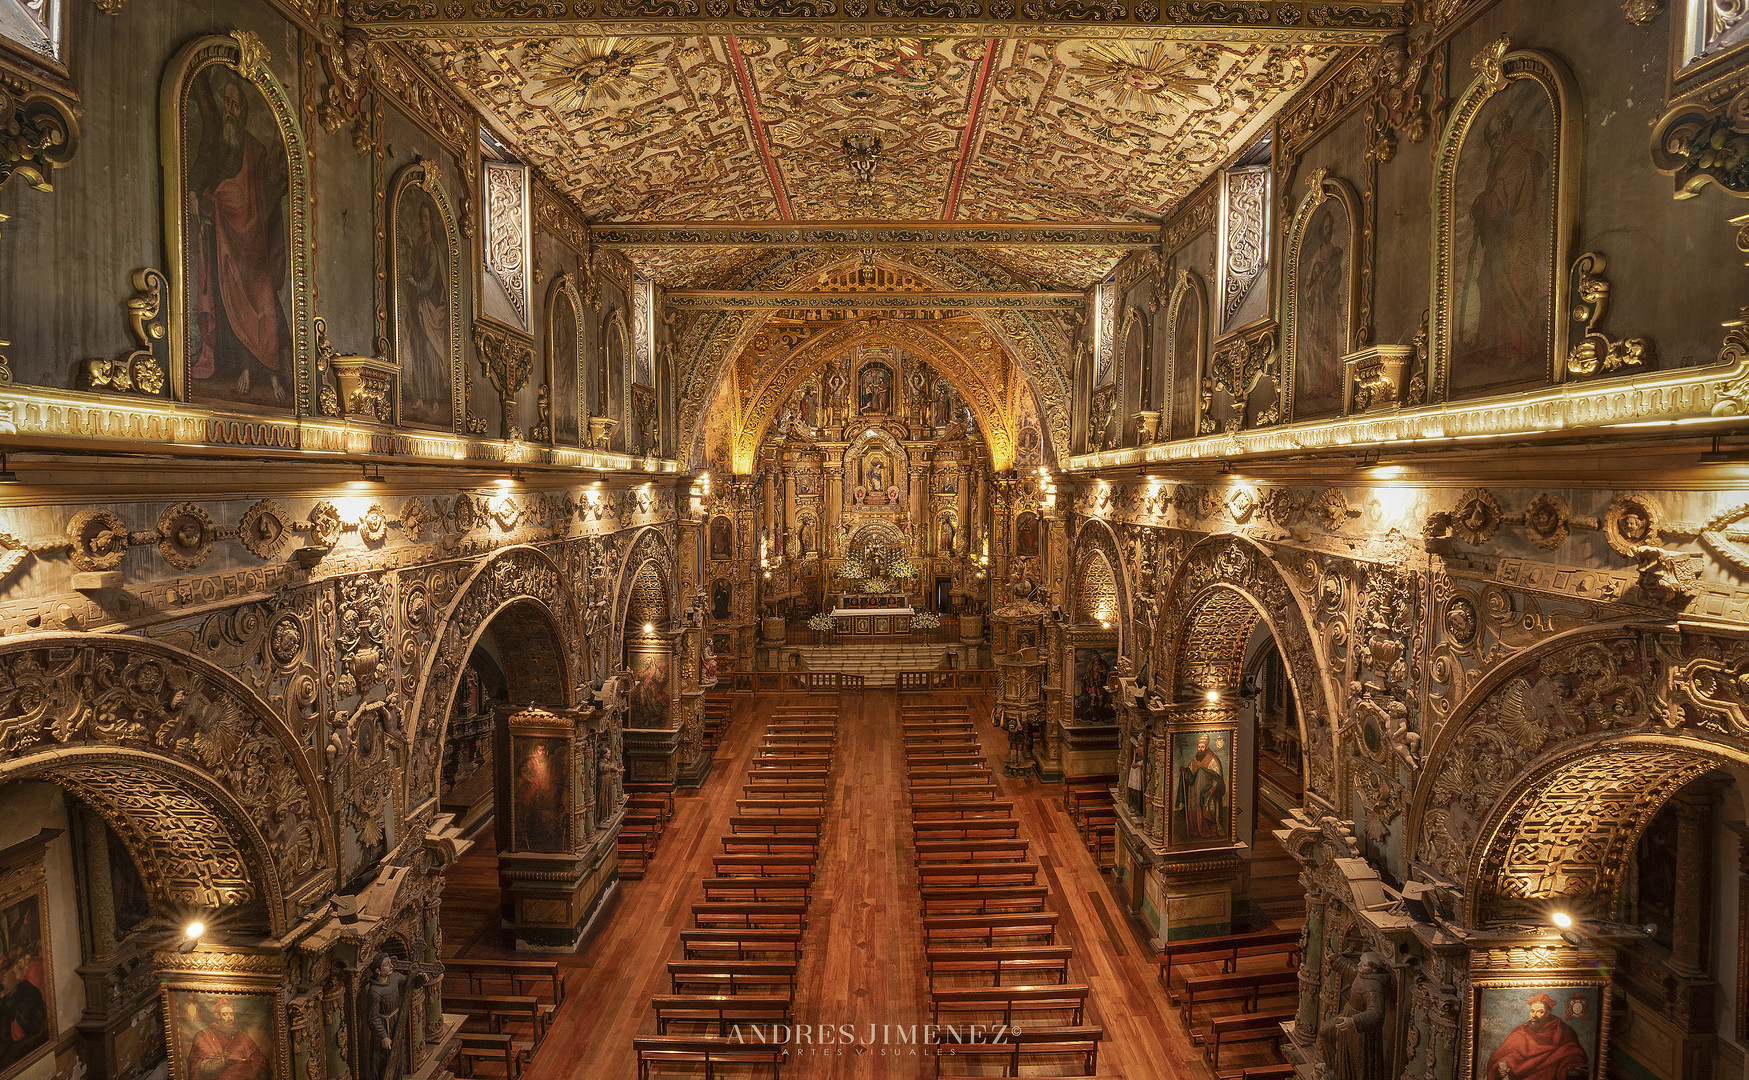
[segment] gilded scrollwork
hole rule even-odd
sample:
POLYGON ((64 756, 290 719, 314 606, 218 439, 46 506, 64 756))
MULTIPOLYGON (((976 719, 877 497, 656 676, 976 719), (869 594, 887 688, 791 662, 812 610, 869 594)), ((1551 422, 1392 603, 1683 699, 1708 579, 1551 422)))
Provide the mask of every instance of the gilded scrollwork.
POLYGON ((132 391, 151 396, 161 395, 166 383, 165 367, 158 353, 158 343, 164 338, 166 330, 162 316, 168 286, 161 272, 149 267, 136 270, 131 278, 135 293, 124 304, 129 330, 135 342, 135 348, 114 359, 92 359, 85 362, 84 379, 90 388, 123 392, 132 391))
POLYGON ((1607 265, 1603 255, 1588 251, 1577 259, 1571 271, 1571 300, 1569 340, 1573 341, 1566 358, 1567 374, 1579 376, 1616 372, 1625 367, 1639 367, 1653 359, 1655 354, 1651 342, 1641 338, 1612 338, 1598 329, 1607 312, 1611 285, 1603 273, 1607 265))

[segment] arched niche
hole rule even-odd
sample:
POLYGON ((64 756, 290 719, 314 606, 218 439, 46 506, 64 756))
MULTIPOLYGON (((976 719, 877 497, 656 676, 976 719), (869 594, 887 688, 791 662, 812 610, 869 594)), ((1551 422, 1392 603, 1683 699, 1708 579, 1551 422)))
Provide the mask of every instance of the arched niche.
POLYGON ((844 454, 842 499, 845 505, 877 504, 875 496, 882 502, 888 501, 888 491, 895 486, 899 489, 898 496, 890 501, 902 506, 906 505, 911 497, 910 455, 891 433, 880 427, 868 427, 851 442, 844 454), (877 468, 885 486, 878 490, 872 486, 877 468), (859 488, 864 489, 864 497, 860 500, 856 494, 859 488))
POLYGON ((271 708, 232 676, 177 648, 124 635, 48 634, 10 639, 0 649, 0 743, 8 750, 0 765, 0 780, 44 779, 75 795, 108 823, 126 846, 156 906, 178 911, 205 910, 227 927, 279 933, 335 885, 335 841, 325 812, 326 794, 300 738, 271 708))

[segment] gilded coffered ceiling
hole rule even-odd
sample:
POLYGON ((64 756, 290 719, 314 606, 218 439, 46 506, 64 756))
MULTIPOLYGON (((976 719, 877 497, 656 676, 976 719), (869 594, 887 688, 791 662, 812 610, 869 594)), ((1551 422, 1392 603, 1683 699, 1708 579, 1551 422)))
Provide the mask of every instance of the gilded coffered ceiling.
MULTIPOLYGON (((595 222, 1155 222, 1237 147, 1260 131, 1272 105, 1318 72, 1334 50, 1329 45, 964 37, 884 38, 655 36, 425 40, 419 47, 436 72, 481 104, 524 155, 595 222)), ((1049 251, 997 250, 996 259, 1044 288, 1085 287, 1110 270, 1123 252, 1073 248, 1049 251)), ((628 249, 643 270, 667 285, 718 283, 746 259, 731 248, 684 255, 653 247, 628 249)))

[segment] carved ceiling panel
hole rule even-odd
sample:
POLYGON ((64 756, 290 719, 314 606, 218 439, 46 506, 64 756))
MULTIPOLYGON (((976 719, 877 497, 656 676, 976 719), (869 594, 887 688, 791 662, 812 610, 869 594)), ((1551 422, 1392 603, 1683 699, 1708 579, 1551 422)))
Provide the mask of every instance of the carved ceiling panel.
MULTIPOLYGON (((518 151, 596 222, 949 221, 1154 221, 1167 211, 1235 147, 1259 131, 1275 103, 1318 72, 1334 50, 1329 46, 1244 43, 959 37, 886 38, 655 36, 432 39, 419 44, 427 64, 477 102, 510 135, 518 151)), ((1043 254, 1003 249, 994 258, 1051 287, 1081 288, 1105 275, 1123 252, 1092 248, 1043 254)), ((720 278, 745 255, 731 247, 684 255, 651 247, 632 253, 642 270, 665 285, 703 284, 720 278)))

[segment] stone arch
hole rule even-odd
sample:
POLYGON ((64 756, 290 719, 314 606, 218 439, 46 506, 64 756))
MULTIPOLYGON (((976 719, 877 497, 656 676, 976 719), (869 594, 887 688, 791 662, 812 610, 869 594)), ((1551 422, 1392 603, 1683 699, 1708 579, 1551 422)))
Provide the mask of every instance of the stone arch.
POLYGON ((1237 535, 1208 536, 1187 552, 1182 565, 1159 595, 1156 620, 1158 631, 1154 645, 1154 685, 1176 692, 1189 669, 1199 664, 1232 670, 1235 691, 1250 633, 1257 620, 1263 620, 1277 642, 1296 701, 1306 759, 1307 796, 1315 794, 1335 808, 1347 806, 1347 777, 1338 766, 1334 735, 1336 688, 1329 680, 1336 674, 1311 632, 1309 616, 1280 566, 1259 545, 1237 535), (1205 645, 1201 639, 1213 632, 1220 647, 1205 645), (1227 623, 1245 620, 1241 632, 1227 623))
POLYGON ((1477 927, 1493 923, 1543 923, 1557 903, 1579 917, 1614 919, 1621 915, 1622 878, 1643 831, 1670 798, 1694 780, 1722 766, 1749 767, 1749 751, 1677 733, 1651 731, 1623 736, 1608 735, 1582 740, 1539 759, 1519 777, 1488 814, 1468 862, 1466 898, 1466 924, 1477 927))
POLYGON ((667 620, 671 626, 677 621, 674 556, 667 540, 659 528, 645 526, 633 540, 621 568, 615 593, 612 643, 608 655, 611 663, 624 654, 627 620, 633 602, 634 584, 646 564, 653 564, 653 569, 664 585, 667 620))
MULTIPOLYGON (((743 411, 733 438, 736 471, 748 470, 780 406, 803 381, 832 360, 851 349, 871 343, 884 344, 926 359, 941 376, 945 377, 973 411, 988 442, 994 469, 1006 469, 1012 462, 1017 432, 1013 428, 1011 386, 1005 385, 1006 371, 991 373, 949 339, 918 320, 879 318, 840 323, 812 336, 769 366, 753 386, 742 388, 743 411)), ((1003 366, 1013 362, 1004 353, 1003 366)), ((899 385, 895 371, 895 394, 899 385)))
MULTIPOLYGON (((1131 588, 1119 550, 1116 534, 1109 523, 1101 519, 1093 518, 1083 521, 1077 530, 1068 563, 1070 575, 1065 605, 1072 618, 1080 611, 1083 601, 1081 590, 1084 576, 1080 572, 1093 556, 1103 558, 1110 568, 1115 588, 1115 611, 1112 618, 1119 631, 1119 651, 1127 654, 1134 651, 1136 640, 1132 622, 1131 588)), ((1140 659, 1131 655, 1132 661, 1140 659)))
MULTIPOLYGON (((1521 892, 1518 854, 1509 849, 1511 838, 1539 825, 1549 792, 1559 791, 1569 804, 1590 799, 1612 833, 1633 833, 1644 824, 1635 807, 1654 813, 1670 792, 1633 786, 1652 783, 1650 756, 1644 768, 1612 766, 1634 776, 1594 776, 1590 760, 1618 749, 1634 754, 1675 754, 1657 766, 1668 771, 1686 771, 1690 759, 1706 759, 1708 766, 1749 762, 1749 699, 1739 679, 1749 668, 1749 638, 1708 628, 1612 624, 1567 631, 1501 664, 1477 681, 1430 742, 1409 809, 1405 845, 1410 863, 1466 886, 1473 915, 1491 919, 1521 892)), ((1610 880, 1609 845, 1597 840, 1567 867, 1542 874, 1544 884, 1583 875, 1600 884, 1610 880)))
MULTIPOLYGON (((1044 421, 1043 428, 1055 459, 1066 460, 1069 454, 1069 387, 1059 350, 1063 331, 1047 322, 1040 326, 1038 313, 1006 311, 974 313, 1029 383, 1044 421)), ((703 461, 704 426, 697 422, 703 406, 718 383, 730 374, 729 359, 739 354, 771 317, 771 312, 728 311, 709 316, 690 327, 680 350, 686 354, 678 370, 690 372, 677 392, 682 404, 678 425, 678 441, 695 464, 703 461)), ((724 283, 721 287, 776 289, 801 292, 835 270, 859 264, 862 256, 818 250, 793 252, 724 283)), ((1005 271, 978 267, 953 254, 932 251, 927 257, 934 263, 927 268, 890 258, 876 258, 877 268, 897 270, 937 289, 1027 288, 1005 271)))
POLYGON ((565 667, 563 680, 565 705, 575 701, 583 648, 580 607, 564 573, 546 552, 526 545, 503 549, 480 563, 457 590, 455 598, 437 621, 434 642, 420 675, 418 700, 414 709, 416 741, 413 767, 408 770, 405 805, 417 807, 436 795, 440 751, 455 697, 461 685, 467 659, 496 615, 513 604, 527 604, 543 613, 555 629, 565 667))
POLYGON ((39 779, 54 783, 85 801, 118 832, 158 904, 220 910, 237 926, 251 924, 276 935, 334 887, 335 841, 325 812, 326 796, 298 735, 254 692, 226 673, 170 645, 124 635, 46 634, 10 639, 0 647, 0 780, 39 779))

